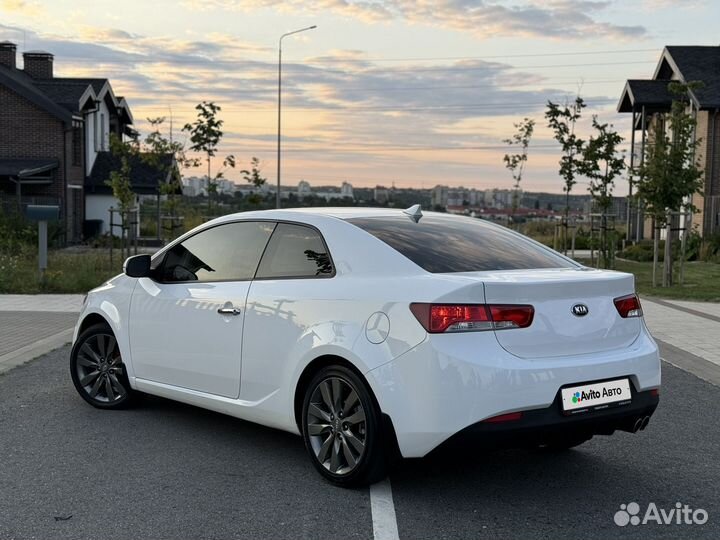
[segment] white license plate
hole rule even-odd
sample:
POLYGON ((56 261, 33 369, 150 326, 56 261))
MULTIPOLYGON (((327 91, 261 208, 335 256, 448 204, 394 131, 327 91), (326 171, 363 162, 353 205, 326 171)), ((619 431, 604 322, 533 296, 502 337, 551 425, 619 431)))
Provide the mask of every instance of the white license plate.
POLYGON ((621 379, 617 380, 582 385, 561 390, 562 405, 564 411, 580 412, 586 410, 600 409, 616 405, 621 405, 630 403, 631 399, 631 393, 629 379, 621 379))

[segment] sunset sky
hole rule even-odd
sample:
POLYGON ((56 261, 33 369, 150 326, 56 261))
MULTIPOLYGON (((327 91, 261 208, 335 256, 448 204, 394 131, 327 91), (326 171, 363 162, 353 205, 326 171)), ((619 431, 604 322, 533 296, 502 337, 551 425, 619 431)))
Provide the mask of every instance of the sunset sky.
MULTIPOLYGON (((664 45, 719 45, 720 2, 652 0, 615 2, 578 0, 495 2, 472 0, 99 0, 0 0, 0 40, 16 41, 19 51, 43 49, 54 54, 56 75, 109 77, 116 94, 126 96, 141 134, 147 130, 146 117, 173 116, 176 137, 183 137, 178 128, 194 117, 194 104, 209 99, 221 105, 226 134, 220 153, 233 153, 244 167, 254 155, 261 159, 264 175, 274 183, 277 92, 277 41, 281 33, 314 24, 319 28, 284 40, 283 183, 295 185, 303 178, 314 185, 337 184, 345 180, 356 186, 390 185, 428 188, 440 183, 485 189, 513 185, 501 159, 506 150, 501 140, 513 134, 513 123, 527 116, 538 120, 523 185, 526 190, 561 192, 562 182, 556 173, 559 150, 545 126, 543 111, 546 100, 572 100, 579 90, 589 105, 579 132, 587 134, 592 113, 613 124, 629 139, 629 118, 614 113, 625 79, 650 77, 664 45)), ((616 193, 625 194, 626 185, 619 182, 616 193)), ((579 184, 575 192, 583 193, 587 186, 579 184)))

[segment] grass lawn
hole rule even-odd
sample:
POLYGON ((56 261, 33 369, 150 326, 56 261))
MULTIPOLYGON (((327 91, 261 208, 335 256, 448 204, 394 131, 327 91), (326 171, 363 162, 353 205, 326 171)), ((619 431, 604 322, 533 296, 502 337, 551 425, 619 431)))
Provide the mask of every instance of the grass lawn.
MULTIPOLYGON (((683 286, 678 284, 679 270, 679 265, 675 263, 673 278, 676 284, 670 288, 652 287, 652 262, 638 262, 623 260, 616 260, 616 270, 634 274, 636 279, 636 288, 640 295, 681 300, 720 302, 720 264, 703 262, 685 262, 685 277, 683 286)), ((661 282, 662 272, 661 262, 658 266, 658 282, 661 282)), ((581 263, 589 265, 589 261, 585 260, 581 263)))
POLYGON ((12 256, 0 254, 0 293, 25 294, 48 293, 84 293, 102 283, 122 271, 122 261, 118 250, 114 254, 113 268, 110 265, 109 252, 105 250, 89 250, 83 251, 55 250, 48 253, 48 268, 42 283, 38 278, 37 253, 12 256))

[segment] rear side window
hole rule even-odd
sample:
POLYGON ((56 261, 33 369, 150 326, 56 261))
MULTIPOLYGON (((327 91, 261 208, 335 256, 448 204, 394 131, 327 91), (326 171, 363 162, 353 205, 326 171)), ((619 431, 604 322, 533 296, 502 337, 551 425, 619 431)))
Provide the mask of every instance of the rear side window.
POLYGON ((320 235, 315 229, 299 225, 284 223, 279 223, 270 239, 257 271, 256 278, 289 278, 312 277, 331 277, 333 273, 333 268, 329 253, 320 235))
POLYGON ((424 215, 418 223, 405 216, 351 218, 346 220, 378 238, 427 271, 435 273, 574 267, 572 263, 551 251, 535 244, 505 228, 491 224, 479 219, 437 215, 424 215))
POLYGON ((182 282, 193 281, 206 282, 231 280, 235 281, 252 280, 264 249, 274 229, 274 223, 262 222, 236 222, 217 226, 204 230, 169 249, 165 255, 159 270, 159 279, 164 282, 182 282))

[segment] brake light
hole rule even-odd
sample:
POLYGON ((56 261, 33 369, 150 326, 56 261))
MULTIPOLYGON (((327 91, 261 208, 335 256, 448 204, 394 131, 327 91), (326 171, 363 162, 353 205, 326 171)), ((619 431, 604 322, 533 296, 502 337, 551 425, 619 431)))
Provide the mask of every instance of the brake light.
POLYGON ((532 322, 534 315, 534 307, 527 305, 496 305, 474 304, 444 304, 412 303, 409 308, 422 326, 430 333, 457 332, 496 330, 528 327, 532 322))
POLYGON ((641 317, 643 314, 639 299, 636 294, 631 294, 623 297, 615 298, 614 303, 620 316, 624 318, 641 317))

